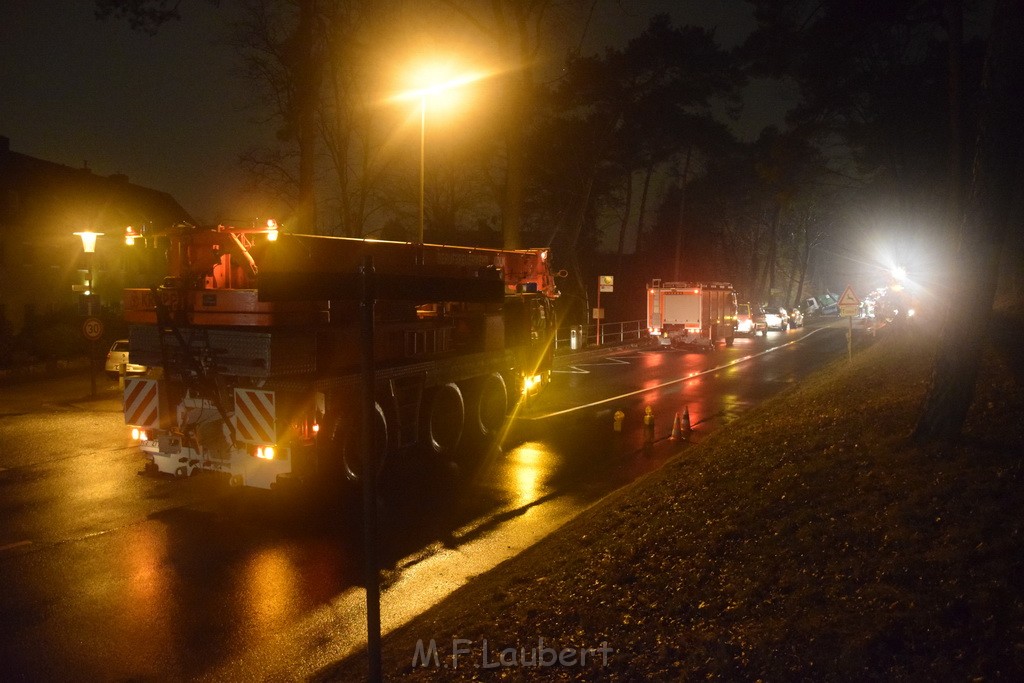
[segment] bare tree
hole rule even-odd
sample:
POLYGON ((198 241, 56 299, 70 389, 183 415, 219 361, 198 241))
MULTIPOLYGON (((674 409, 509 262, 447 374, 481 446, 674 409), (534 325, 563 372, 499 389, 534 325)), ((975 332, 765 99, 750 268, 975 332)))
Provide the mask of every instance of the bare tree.
POLYGON ((945 328, 951 332, 941 338, 933 369, 929 390, 913 435, 914 441, 953 440, 959 436, 973 398, 985 335, 981 333, 988 327, 995 296, 1002 248, 1012 227, 1020 221, 1019 204, 1024 165, 1024 131, 1020 124, 1024 117, 1024 40, 1024 4, 1019 0, 999 0, 995 8, 983 83, 978 134, 969 191, 959 225, 958 273, 955 299, 947 312, 945 328))

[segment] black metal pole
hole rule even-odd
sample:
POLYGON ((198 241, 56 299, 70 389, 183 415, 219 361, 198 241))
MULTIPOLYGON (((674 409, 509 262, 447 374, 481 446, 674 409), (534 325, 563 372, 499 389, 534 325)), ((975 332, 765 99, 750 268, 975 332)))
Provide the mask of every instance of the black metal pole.
POLYGON ((374 429, 375 413, 373 340, 374 334, 374 310, 375 294, 373 261, 371 256, 365 256, 361 270, 362 295, 361 300, 363 386, 364 390, 362 432, 364 539, 367 627, 368 682, 379 683, 382 679, 379 575, 377 557, 376 460, 375 456, 376 449, 374 429))
POLYGON ((91 391, 91 397, 96 398, 96 364, 97 348, 96 340, 92 340, 89 345, 90 353, 89 363, 90 369, 91 391))
MULTIPOLYGON (((89 360, 91 392, 91 398, 96 398, 96 340, 90 340, 90 356, 89 360)), ((89 287, 90 304, 86 315, 93 315, 92 304, 92 298, 95 294, 93 252, 87 254, 88 259, 89 287)))

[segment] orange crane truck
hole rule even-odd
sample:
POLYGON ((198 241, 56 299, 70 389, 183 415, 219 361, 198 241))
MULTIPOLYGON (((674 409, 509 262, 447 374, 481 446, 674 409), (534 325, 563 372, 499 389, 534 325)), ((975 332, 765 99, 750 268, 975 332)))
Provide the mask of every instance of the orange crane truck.
POLYGON ((410 453, 468 465, 488 438, 497 436, 513 406, 550 382, 555 322, 552 305, 558 294, 546 249, 504 250, 292 234, 285 234, 270 220, 265 228, 176 226, 158 239, 167 252, 167 273, 159 287, 125 290, 124 304, 133 361, 150 367, 146 375, 124 378, 124 417, 147 460, 146 470, 185 477, 203 471, 226 474, 231 485, 271 489, 291 483, 357 480, 361 471, 359 400, 362 395, 360 304, 357 291, 360 265, 370 256, 376 277, 408 285, 373 305, 374 456, 378 469, 410 453), (290 282, 293 296, 271 300, 263 294, 273 277, 275 283, 290 282))

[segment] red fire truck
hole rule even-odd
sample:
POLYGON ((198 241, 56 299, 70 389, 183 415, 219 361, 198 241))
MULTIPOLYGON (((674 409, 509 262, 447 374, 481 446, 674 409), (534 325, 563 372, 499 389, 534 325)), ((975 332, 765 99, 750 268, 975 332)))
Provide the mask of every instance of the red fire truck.
POLYGON ((699 346, 712 349, 716 341, 723 340, 727 346, 732 346, 736 332, 737 310, 736 295, 731 284, 720 282, 704 283, 666 282, 656 279, 647 286, 647 307, 648 331, 660 345, 669 346, 675 344, 699 346))
POLYGON ((360 304, 357 290, 359 268, 369 256, 380 283, 391 283, 388 297, 373 304, 375 458, 379 468, 411 451, 457 462, 470 461, 484 439, 497 435, 514 403, 540 390, 550 380, 554 329, 553 300, 558 296, 546 249, 503 250, 284 234, 270 221, 259 228, 177 226, 158 238, 168 254, 167 275, 158 287, 126 290, 124 300, 133 360, 150 368, 146 376, 125 378, 124 416, 152 471, 184 476, 203 471, 225 473, 232 485, 270 489, 284 483, 360 477, 359 401, 362 394, 360 304), (268 302, 265 291, 272 281, 289 289, 292 295, 268 302))

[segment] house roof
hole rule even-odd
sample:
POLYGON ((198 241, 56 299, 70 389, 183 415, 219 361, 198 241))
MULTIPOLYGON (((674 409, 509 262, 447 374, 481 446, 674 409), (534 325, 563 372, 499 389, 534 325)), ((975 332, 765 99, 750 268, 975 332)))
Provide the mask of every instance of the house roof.
POLYGON ((68 229, 121 230, 126 226, 147 224, 162 227, 181 222, 195 223, 188 212, 168 193, 130 183, 127 176, 119 174, 107 176, 97 175, 87 168, 74 168, 11 151, 8 138, 0 137, 0 224, 36 225, 41 223, 63 230, 68 229))

